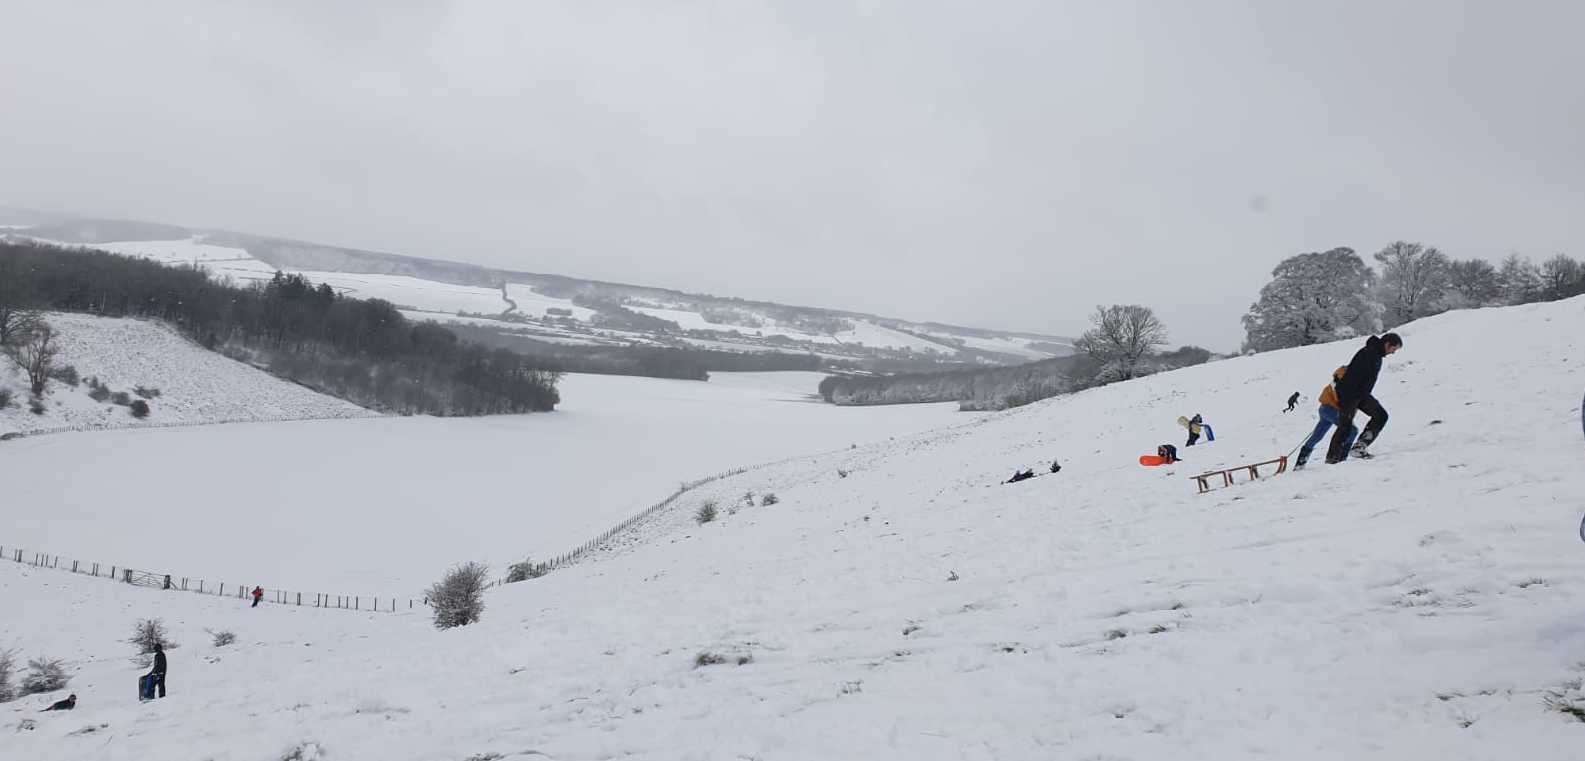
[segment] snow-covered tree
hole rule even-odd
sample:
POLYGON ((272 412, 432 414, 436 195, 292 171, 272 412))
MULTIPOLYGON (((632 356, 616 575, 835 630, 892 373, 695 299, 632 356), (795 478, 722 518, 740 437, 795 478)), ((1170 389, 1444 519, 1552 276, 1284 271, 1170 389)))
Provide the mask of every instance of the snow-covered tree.
POLYGON ((1446 297, 1446 306, 1455 309, 1492 306, 1502 303, 1502 283, 1497 268, 1489 262, 1479 259, 1452 261, 1449 268, 1449 285, 1446 297))
POLYGON ((1099 363, 1101 368, 1096 380, 1103 382, 1127 380, 1143 374, 1144 359, 1158 347, 1167 343, 1167 333, 1164 325, 1149 308, 1137 305, 1097 306, 1090 319, 1094 327, 1084 333, 1075 344, 1075 348, 1099 363))
POLYGON ((1517 254, 1510 254, 1503 262, 1499 270, 1499 279, 1501 286, 1501 299, 1503 303, 1510 305, 1530 303, 1538 299, 1541 289, 1540 274, 1536 267, 1527 259, 1517 254))
POLYGON ((1549 301, 1565 299, 1585 292, 1585 270, 1579 262, 1563 254, 1559 254, 1544 262, 1540 267, 1540 298, 1549 301))
POLYGON ((468 562, 450 569, 440 581, 432 585, 427 592, 427 599, 433 610, 434 625, 441 630, 476 623, 480 618, 485 606, 483 596, 487 583, 487 566, 476 562, 468 562))
POLYGON ((1424 317, 1445 311, 1444 298, 1450 282, 1450 259, 1434 247, 1412 242, 1396 241, 1388 245, 1373 256, 1381 266, 1380 299, 1385 308, 1385 322, 1387 327, 1394 327, 1424 317))
POLYGON ((1374 332, 1379 329, 1380 306, 1372 299, 1373 273, 1352 248, 1340 247, 1324 252, 1312 252, 1289 257, 1272 270, 1273 280, 1262 288, 1259 299, 1242 319, 1247 332, 1245 350, 1264 351, 1314 344, 1374 332))

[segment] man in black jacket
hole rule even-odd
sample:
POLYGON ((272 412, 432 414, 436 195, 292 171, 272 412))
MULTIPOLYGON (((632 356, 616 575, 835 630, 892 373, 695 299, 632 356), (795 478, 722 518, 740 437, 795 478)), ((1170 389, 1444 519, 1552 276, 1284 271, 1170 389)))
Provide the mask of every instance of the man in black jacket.
POLYGON ((1356 412, 1363 411, 1372 419, 1353 445, 1353 452, 1368 458, 1367 448, 1379 435, 1388 420, 1387 412, 1372 395, 1385 356, 1392 354, 1402 347, 1402 338, 1395 333, 1388 333, 1380 337, 1372 336, 1354 356, 1341 379, 1335 385, 1339 403, 1339 414, 1337 429, 1332 438, 1326 460, 1330 465, 1348 458, 1350 443, 1358 430, 1352 422, 1356 412))
POLYGON ((161 645, 156 644, 155 648, 153 668, 148 676, 154 680, 154 685, 158 692, 158 697, 163 699, 166 695, 166 688, 165 684, 167 665, 166 656, 161 645))

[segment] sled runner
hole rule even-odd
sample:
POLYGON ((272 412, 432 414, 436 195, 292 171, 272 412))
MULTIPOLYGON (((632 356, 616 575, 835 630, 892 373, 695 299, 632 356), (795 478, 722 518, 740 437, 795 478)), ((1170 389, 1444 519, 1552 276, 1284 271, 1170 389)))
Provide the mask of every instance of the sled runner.
POLYGON ((1248 476, 1248 481, 1260 480, 1261 474, 1260 469, 1266 466, 1275 466, 1275 471, 1269 471, 1269 475, 1277 475, 1286 471, 1289 458, 1285 455, 1276 459, 1227 469, 1210 471, 1190 478, 1197 483, 1198 492, 1202 494, 1215 489, 1235 486, 1235 475, 1240 472, 1246 472, 1248 476), (1219 478, 1222 482, 1219 487, 1213 487, 1210 482, 1214 478, 1219 478))

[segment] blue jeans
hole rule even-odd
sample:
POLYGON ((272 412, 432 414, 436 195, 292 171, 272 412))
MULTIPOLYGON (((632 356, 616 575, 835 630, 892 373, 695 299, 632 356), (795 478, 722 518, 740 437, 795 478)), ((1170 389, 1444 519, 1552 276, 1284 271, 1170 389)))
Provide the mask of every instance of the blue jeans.
MULTIPOLYGON (((1311 434, 1301 447, 1298 457, 1300 463, 1307 462, 1313 450, 1333 426, 1337 424, 1339 419, 1339 409, 1324 405, 1319 405, 1318 410, 1319 420, 1311 434)), ((1351 431, 1347 436, 1348 445, 1352 444, 1355 434, 1351 431)))

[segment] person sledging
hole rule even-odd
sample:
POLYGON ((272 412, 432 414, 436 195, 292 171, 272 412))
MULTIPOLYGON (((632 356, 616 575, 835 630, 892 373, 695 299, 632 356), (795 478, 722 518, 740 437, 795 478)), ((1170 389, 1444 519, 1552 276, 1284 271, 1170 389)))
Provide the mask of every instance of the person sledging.
POLYGON ((1336 388, 1336 384, 1343 376, 1346 371, 1346 366, 1340 366, 1334 372, 1331 380, 1318 395, 1318 422, 1309 437, 1301 446, 1294 466, 1296 470, 1304 468, 1314 449, 1325 436, 1328 431, 1338 422, 1339 404, 1336 388))

